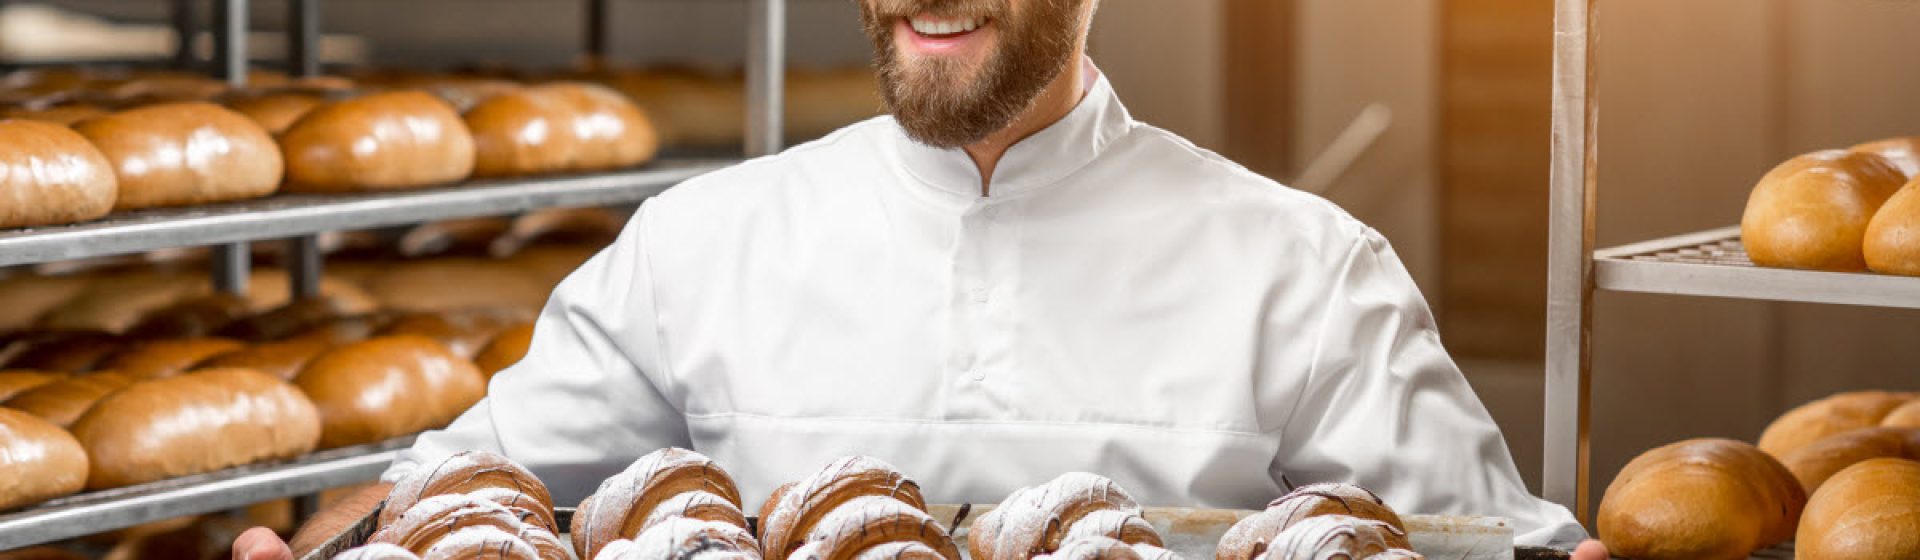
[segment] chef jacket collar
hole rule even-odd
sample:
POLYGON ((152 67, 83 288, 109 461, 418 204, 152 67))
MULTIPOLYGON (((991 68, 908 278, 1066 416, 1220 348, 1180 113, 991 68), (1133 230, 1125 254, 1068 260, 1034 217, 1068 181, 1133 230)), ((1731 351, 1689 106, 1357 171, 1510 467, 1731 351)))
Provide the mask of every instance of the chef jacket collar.
MULTIPOLYGON (((1104 75, 1088 60, 1082 63, 1093 82, 1078 105, 1065 117, 1010 147, 997 164, 990 189, 991 199, 1013 198, 1059 182, 1095 159, 1109 143, 1123 135, 1131 126, 1132 120, 1104 75)), ((946 193, 967 198, 980 198, 980 177, 977 166, 962 148, 945 149, 928 146, 912 139, 897 124, 894 128, 896 152, 899 162, 921 183, 946 193)))

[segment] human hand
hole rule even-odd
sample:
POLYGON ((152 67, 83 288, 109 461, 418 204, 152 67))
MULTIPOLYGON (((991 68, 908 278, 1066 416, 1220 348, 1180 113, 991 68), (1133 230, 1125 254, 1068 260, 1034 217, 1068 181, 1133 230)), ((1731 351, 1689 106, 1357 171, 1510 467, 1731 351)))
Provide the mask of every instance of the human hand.
POLYGON ((254 527, 244 532, 235 539, 232 548, 232 560, 293 560, 292 552, 288 544, 280 539, 272 530, 264 527, 254 527))
POLYGON ((1596 540, 1587 540, 1576 548, 1571 556, 1572 560, 1608 560, 1609 556, 1608 552, 1604 544, 1596 540))

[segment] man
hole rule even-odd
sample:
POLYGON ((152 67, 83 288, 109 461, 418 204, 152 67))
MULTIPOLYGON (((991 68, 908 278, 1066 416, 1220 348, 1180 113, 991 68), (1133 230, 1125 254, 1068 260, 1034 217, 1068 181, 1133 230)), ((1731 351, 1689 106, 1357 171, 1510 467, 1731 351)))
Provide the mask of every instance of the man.
MULTIPOLYGON (((860 0, 862 21, 876 48, 883 95, 891 113, 786 152, 697 178, 646 203, 616 242, 561 284, 545 308, 526 359, 494 378, 488 397, 445 430, 424 434, 382 479, 390 481, 416 466, 467 448, 503 452, 540 474, 560 504, 576 502, 638 456, 664 446, 688 446, 715 458, 738 479, 750 508, 776 487, 842 455, 863 454, 887 460, 918 479, 930 501, 989 503, 1070 470, 1109 475, 1147 504, 1257 509, 1289 483, 1349 481, 1371 488, 1402 512, 1498 515, 1513 518, 1523 543, 1569 545, 1586 536, 1566 510, 1528 495, 1494 424, 1443 350, 1423 299, 1384 238, 1329 203, 1271 182, 1167 133, 1132 120, 1083 50, 1096 0, 860 0)), ((385 494, 378 487, 321 516, 294 541, 304 549, 385 494)), ((236 542, 236 558, 285 558, 287 547, 259 529, 236 542)))

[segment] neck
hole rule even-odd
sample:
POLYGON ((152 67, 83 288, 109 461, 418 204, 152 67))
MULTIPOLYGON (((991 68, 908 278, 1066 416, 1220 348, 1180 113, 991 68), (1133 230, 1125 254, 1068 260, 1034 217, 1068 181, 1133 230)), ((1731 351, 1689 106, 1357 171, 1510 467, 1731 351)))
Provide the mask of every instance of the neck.
POLYGON ((1078 105, 1084 95, 1088 80, 1083 54, 1076 49, 1071 64, 1042 91, 1033 104, 1017 117, 1006 127, 973 144, 968 145, 963 148, 977 166, 981 179, 981 196, 990 196, 992 175, 999 161, 1010 147, 1062 119, 1078 105))

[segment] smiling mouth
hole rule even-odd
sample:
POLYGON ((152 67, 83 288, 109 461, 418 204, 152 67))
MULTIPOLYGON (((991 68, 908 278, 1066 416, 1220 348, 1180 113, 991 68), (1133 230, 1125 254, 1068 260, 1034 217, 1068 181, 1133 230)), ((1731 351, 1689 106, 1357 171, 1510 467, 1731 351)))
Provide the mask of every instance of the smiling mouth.
POLYGON ((992 20, 984 16, 974 16, 960 17, 948 16, 917 15, 904 18, 915 33, 925 37, 940 39, 960 37, 973 32, 987 25, 992 20))

